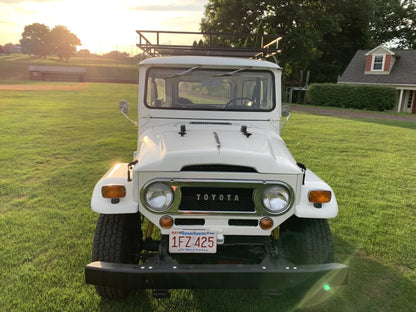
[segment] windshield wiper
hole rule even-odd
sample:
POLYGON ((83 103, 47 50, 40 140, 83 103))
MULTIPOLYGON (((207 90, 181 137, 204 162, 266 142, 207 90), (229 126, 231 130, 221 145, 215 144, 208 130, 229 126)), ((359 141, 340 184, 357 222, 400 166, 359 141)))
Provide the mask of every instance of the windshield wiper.
POLYGON ((217 77, 232 76, 238 73, 249 69, 247 68, 242 68, 240 69, 226 73, 222 74, 217 74, 210 76, 213 77, 217 77))
POLYGON ((190 68, 180 73, 172 75, 165 77, 165 79, 167 79, 179 77, 186 75, 199 68, 199 66, 195 66, 195 67, 190 68))

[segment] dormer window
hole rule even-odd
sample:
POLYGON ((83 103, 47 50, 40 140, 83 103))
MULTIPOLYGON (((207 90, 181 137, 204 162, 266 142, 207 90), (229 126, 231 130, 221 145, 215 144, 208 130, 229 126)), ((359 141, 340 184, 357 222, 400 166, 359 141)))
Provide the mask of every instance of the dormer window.
POLYGON ((366 59, 365 60, 365 75, 389 75, 391 70, 393 67, 395 62, 398 57, 398 55, 392 51, 382 46, 378 46, 365 54, 366 59))
POLYGON ((384 68, 384 59, 385 59, 384 55, 373 55, 373 59, 372 70, 375 71, 382 71, 384 68))

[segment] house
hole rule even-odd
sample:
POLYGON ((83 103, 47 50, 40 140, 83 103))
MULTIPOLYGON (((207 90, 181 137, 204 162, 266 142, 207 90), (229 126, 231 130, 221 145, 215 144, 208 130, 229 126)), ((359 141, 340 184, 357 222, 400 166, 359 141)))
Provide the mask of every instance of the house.
POLYGON ((359 85, 379 85, 392 86, 398 90, 397 104, 393 111, 400 112, 416 113, 416 50, 392 50, 381 45, 371 50, 358 50, 343 73, 338 79, 338 83, 345 83, 359 85))

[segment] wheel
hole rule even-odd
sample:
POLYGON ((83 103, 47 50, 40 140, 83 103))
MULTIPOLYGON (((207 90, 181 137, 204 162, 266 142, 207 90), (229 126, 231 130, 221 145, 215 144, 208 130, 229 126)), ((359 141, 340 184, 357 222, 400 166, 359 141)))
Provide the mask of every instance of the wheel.
POLYGON ((249 108, 253 107, 254 110, 255 105, 254 101, 252 99, 245 97, 235 97, 237 98, 233 98, 229 101, 227 103, 224 107, 224 109, 235 108, 249 108))
POLYGON ((329 225, 326 219, 307 219, 293 216, 280 225, 280 238, 279 240, 287 259, 295 264, 320 264, 333 262, 334 257, 333 252, 333 245, 332 236, 329 225))
MULTIPOLYGON (((138 263, 140 252, 142 248, 142 237, 140 215, 138 212, 137 214, 130 214, 110 215, 100 214, 97 223, 94 238, 92 252, 92 260, 116 263, 133 264, 138 263)), ((102 297, 112 299, 123 298, 129 294, 130 289, 108 287, 104 286, 95 286, 97 294, 102 297)))

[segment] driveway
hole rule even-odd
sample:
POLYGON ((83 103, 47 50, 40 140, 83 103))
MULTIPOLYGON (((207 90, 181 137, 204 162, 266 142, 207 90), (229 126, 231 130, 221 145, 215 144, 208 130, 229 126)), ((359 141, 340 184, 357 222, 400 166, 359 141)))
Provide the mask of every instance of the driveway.
POLYGON ((294 104, 290 104, 291 110, 294 111, 300 111, 318 115, 332 116, 345 117, 362 118, 375 119, 380 119, 401 121, 405 121, 416 122, 416 114, 402 115, 393 115, 392 113, 361 111, 363 112, 357 111, 345 110, 336 108, 332 108, 320 107, 305 105, 294 104))

